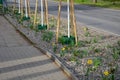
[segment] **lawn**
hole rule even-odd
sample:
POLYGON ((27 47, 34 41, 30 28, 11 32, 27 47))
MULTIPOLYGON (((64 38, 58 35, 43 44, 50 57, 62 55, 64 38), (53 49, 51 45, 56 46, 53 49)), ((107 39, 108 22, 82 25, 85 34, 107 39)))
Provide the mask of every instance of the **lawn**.
MULTIPOLYGON (((116 9, 120 9, 120 1, 118 2, 112 3, 114 2, 110 2, 98 0, 98 2, 97 3, 93 3, 92 0, 74 0, 74 2, 78 4, 82 4, 87 5, 100 7, 109 8, 116 9)), ((66 0, 61 0, 64 1, 68 1, 66 0)), ((57 1, 59 0, 55 0, 57 1)))

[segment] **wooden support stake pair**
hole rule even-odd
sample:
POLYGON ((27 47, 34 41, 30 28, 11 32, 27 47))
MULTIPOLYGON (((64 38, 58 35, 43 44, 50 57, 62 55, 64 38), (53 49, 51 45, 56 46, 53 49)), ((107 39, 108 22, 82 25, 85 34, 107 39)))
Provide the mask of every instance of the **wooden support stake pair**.
MULTIPOLYGON (((23 8, 23 0, 20 0, 20 7, 21 19, 24 15, 23 8)), ((27 4, 27 8, 28 16, 31 17, 30 15, 31 11, 30 8, 30 4, 29 0, 26 0, 27 4)))

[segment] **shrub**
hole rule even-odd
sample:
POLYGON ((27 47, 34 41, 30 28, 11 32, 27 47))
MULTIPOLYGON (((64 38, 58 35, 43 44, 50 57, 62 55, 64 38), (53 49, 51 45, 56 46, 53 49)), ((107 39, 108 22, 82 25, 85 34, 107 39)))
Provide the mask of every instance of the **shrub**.
POLYGON ((69 39, 67 36, 61 36, 63 37, 59 37, 59 42, 63 44, 67 44, 71 45, 75 44, 75 37, 71 36, 70 37, 69 39))

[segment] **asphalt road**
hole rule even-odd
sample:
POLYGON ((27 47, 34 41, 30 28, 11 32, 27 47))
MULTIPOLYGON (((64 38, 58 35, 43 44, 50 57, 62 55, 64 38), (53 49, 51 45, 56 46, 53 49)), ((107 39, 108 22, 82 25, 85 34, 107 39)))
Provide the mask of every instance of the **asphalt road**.
MULTIPOLYGON (((89 27, 93 27, 97 28, 110 32, 120 35, 120 10, 116 10, 103 8, 93 7, 82 5, 76 4, 75 7, 75 13, 77 22, 87 25, 89 27)), ((57 16, 58 10, 58 2, 54 2, 53 0, 48 0, 49 14, 51 14, 57 16)), ((61 16, 62 18, 66 18, 67 20, 67 8, 66 3, 62 3, 62 9, 61 16)), ((32 2, 31 5, 33 8, 35 4, 35 0, 29 0, 32 2)), ((39 2, 39 7, 40 5, 40 0, 39 2)))

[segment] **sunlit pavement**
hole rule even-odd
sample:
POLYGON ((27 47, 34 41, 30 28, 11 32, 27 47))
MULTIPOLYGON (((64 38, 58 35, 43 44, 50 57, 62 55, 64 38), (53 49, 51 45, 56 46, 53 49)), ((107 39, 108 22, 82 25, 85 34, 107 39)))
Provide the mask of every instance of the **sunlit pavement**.
POLYGON ((16 31, 12 25, 8 23, 6 19, 3 18, 5 17, 0 16, 0 80, 68 80, 68 78, 55 63, 51 60, 45 55, 41 53, 38 49, 35 48, 30 44, 16 31))

